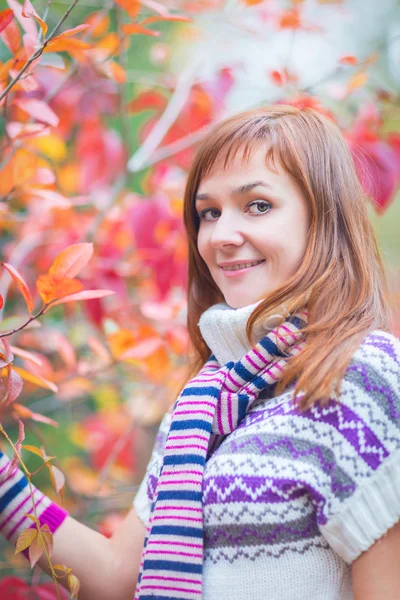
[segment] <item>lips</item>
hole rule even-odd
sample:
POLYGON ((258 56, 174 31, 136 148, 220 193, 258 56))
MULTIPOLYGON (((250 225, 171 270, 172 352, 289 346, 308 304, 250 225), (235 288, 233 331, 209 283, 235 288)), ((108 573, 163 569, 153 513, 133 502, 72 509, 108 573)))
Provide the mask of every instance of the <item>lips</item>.
POLYGON ((228 278, 240 276, 251 272, 249 271, 255 270, 261 265, 265 263, 265 259, 260 261, 252 261, 252 262, 221 265, 220 266, 224 276, 228 278))

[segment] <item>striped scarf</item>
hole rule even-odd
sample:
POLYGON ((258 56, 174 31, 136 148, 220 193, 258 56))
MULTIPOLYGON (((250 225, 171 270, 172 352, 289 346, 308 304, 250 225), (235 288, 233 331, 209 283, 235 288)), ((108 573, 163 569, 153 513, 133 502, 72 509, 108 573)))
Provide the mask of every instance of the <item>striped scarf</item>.
POLYGON ((307 322, 307 312, 303 311, 287 317, 286 321, 264 337, 239 362, 229 362, 222 367, 213 354, 197 375, 186 385, 175 404, 163 457, 163 462, 158 480, 143 552, 135 600, 145 600, 157 598, 167 600, 200 600, 202 596, 203 538, 202 483, 207 456, 212 453, 222 440, 238 426, 261 392, 275 385, 281 376, 288 357, 299 353, 304 345, 301 329, 307 322))

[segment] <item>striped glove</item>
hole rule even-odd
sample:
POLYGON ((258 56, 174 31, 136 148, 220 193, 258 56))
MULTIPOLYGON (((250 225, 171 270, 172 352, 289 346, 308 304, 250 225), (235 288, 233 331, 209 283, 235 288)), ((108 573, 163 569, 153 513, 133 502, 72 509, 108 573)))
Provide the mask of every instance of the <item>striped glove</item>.
MULTIPOLYGON (((0 533, 15 546, 18 538, 23 530, 36 527, 35 523, 25 515, 33 513, 33 503, 29 483, 25 475, 18 467, 14 468, 12 473, 5 479, 11 462, 7 456, 0 451, 0 533)), ((37 516, 42 527, 46 523, 53 534, 59 527, 69 513, 57 505, 32 484, 33 494, 37 516)))

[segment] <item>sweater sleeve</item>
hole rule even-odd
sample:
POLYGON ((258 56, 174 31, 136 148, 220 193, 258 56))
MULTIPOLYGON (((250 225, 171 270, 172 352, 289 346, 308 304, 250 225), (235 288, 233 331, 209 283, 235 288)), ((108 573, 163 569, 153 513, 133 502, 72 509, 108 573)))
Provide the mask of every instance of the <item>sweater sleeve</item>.
POLYGON ((156 487, 159 474, 161 470, 164 451, 171 420, 171 412, 167 412, 160 425, 156 438, 152 454, 143 480, 135 496, 133 503, 136 513, 147 528, 156 487))
POLYGON ((377 330, 367 336, 349 364, 342 382, 339 402, 330 403, 326 409, 320 408, 314 415, 324 427, 323 444, 328 443, 333 455, 333 461, 323 499, 317 512, 320 531, 332 548, 349 564, 362 554, 400 520, 400 341, 391 334, 377 330))
MULTIPOLYGON (((11 467, 11 460, 0 451, 0 533, 15 546, 19 536, 25 529, 37 527, 26 515, 36 513, 41 527, 47 524, 53 534, 59 528, 69 513, 55 503, 33 485, 30 488, 28 480, 22 470, 15 466, 11 467)), ((27 558, 28 552, 24 550, 24 554, 27 558)))

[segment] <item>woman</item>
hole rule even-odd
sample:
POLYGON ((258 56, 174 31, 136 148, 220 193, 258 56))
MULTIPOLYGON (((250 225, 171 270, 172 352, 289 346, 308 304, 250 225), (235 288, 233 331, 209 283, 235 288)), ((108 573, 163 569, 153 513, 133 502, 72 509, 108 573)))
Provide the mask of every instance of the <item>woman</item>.
MULTIPOLYGON (((185 223, 189 240, 188 330, 196 353, 193 372, 171 413, 164 418, 144 482, 134 502, 134 507, 110 541, 82 525, 52 505, 43 512, 42 522, 49 522, 54 533, 53 563, 67 563, 81 581, 80 600, 110 598, 131 600, 136 586, 136 598, 242 599, 244 596, 253 600, 394 600, 400 598, 400 343, 389 331, 384 275, 373 234, 366 214, 366 203, 347 147, 335 123, 313 110, 278 105, 245 112, 216 125, 199 147, 185 190, 185 223)), ((1 527, 12 540, 28 523, 1 523, 12 519, 12 480, 0 487, 1 527)), ((18 501, 23 502, 25 480, 17 470, 18 501)))

